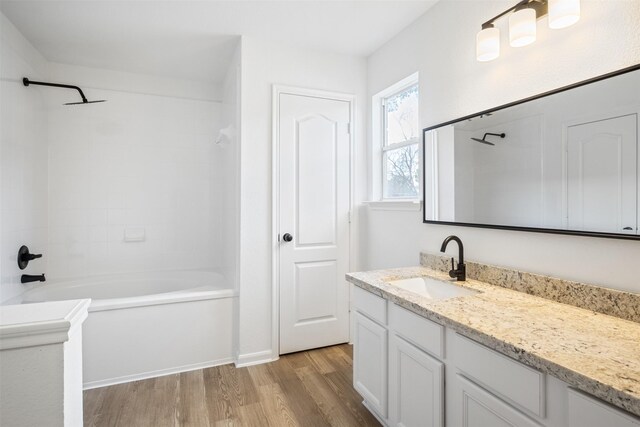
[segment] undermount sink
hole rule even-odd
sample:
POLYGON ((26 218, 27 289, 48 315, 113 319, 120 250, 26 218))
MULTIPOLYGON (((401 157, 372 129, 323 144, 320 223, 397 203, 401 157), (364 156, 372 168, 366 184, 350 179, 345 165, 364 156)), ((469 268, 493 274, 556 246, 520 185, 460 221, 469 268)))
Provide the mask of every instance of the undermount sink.
POLYGON ((447 282, 426 277, 417 277, 388 281, 387 283, 405 290, 433 300, 443 300, 462 296, 473 295, 479 293, 478 291, 463 287, 447 282))

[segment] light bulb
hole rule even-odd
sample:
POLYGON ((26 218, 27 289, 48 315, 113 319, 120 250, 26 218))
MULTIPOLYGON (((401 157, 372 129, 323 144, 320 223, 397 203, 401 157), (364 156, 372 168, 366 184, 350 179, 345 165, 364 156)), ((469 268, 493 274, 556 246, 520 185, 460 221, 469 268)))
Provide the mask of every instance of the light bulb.
POLYGON ((580 0, 549 0, 548 6, 549 22, 549 27, 553 29, 558 29, 565 28, 574 24, 580 19, 580 0))
POLYGON ((497 58, 500 53, 500 34, 499 29, 492 26, 488 26, 477 33, 476 40, 476 50, 477 60, 481 62, 486 62, 497 58))
POLYGON ((509 33, 510 45, 513 47, 520 47, 528 45, 532 43, 536 40, 536 11, 531 8, 523 8, 512 13, 509 18, 509 33))

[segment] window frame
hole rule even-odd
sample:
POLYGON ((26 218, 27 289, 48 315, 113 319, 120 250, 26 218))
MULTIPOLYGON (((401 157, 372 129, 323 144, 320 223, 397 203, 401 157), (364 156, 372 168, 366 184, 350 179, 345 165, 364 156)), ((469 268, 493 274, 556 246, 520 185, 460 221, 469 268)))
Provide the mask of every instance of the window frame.
POLYGON ((420 105, 419 100, 419 82, 417 76, 412 76, 409 82, 405 82, 407 78, 389 88, 379 97, 380 123, 380 169, 381 173, 380 190, 380 201, 420 201, 422 196, 422 176, 423 170, 420 139, 419 112, 420 105), (418 150, 419 174, 417 193, 415 197, 408 196, 404 197, 385 197, 387 166, 386 156, 389 152, 404 148, 413 145, 417 145, 418 150), (404 141, 391 144, 388 144, 386 101, 395 96, 414 87, 418 88, 418 117, 417 134, 414 138, 404 141))

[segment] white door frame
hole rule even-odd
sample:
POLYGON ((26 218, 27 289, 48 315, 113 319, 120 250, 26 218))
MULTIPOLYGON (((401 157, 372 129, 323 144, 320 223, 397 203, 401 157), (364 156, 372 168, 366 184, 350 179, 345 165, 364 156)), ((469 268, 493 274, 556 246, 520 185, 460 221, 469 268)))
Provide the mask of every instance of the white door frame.
POLYGON ((347 263, 350 270, 353 257, 353 238, 352 215, 354 206, 355 164, 354 158, 355 144, 355 95, 328 91, 301 88, 274 84, 272 91, 272 239, 272 353, 272 360, 277 360, 279 356, 279 321, 280 313, 279 280, 280 276, 279 265, 280 246, 278 240, 280 231, 278 226, 280 217, 279 204, 279 187, 280 183, 279 176, 279 159, 280 143, 279 126, 280 110, 279 100, 281 94, 287 94, 314 97, 348 102, 350 111, 349 140, 349 223, 349 259, 347 263))

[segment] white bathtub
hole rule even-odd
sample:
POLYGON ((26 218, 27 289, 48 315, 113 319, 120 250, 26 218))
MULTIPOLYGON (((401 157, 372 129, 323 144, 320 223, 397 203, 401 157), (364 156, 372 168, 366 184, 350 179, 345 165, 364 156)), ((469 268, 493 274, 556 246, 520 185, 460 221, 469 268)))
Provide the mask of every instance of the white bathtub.
POLYGON ((85 389, 98 387, 222 364, 233 361, 233 313, 235 293, 218 273, 201 271, 173 271, 169 272, 140 273, 95 277, 64 282, 50 283, 31 290, 9 303, 21 303, 90 298, 89 316, 83 327, 83 380, 85 389))

